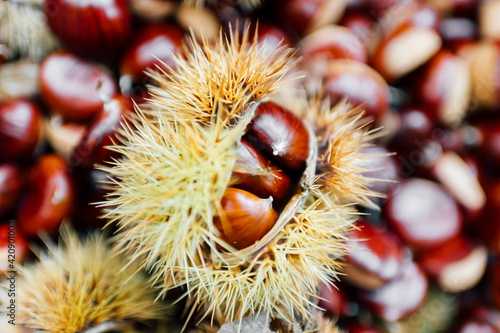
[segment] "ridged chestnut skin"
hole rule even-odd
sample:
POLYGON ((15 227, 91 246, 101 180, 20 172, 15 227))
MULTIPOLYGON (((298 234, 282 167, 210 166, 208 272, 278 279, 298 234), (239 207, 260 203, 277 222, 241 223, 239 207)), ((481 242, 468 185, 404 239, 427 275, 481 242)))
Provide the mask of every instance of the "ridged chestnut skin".
POLYGON ((74 187, 69 170, 68 166, 64 159, 56 155, 48 155, 42 156, 33 167, 29 175, 26 196, 22 198, 21 205, 17 214, 17 219, 19 228, 25 235, 33 237, 39 232, 43 230, 49 233, 55 233, 58 229, 63 219, 68 217, 73 207, 74 187))
POLYGON ((123 45, 129 35, 131 28, 131 16, 128 9, 126 0, 89 0, 85 1, 81 0, 44 0, 44 11, 46 15, 49 26, 65 47, 65 48, 82 56, 97 55, 101 55, 115 51, 123 45))

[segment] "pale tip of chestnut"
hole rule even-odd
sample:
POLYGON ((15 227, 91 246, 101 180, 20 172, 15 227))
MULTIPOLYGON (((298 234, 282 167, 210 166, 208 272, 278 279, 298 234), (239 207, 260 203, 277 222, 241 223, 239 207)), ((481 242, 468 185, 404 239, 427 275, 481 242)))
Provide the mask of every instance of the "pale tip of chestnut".
POLYGON ((346 9, 348 1, 346 0, 326 0, 321 4, 317 14, 312 21, 309 26, 308 31, 313 31, 323 26, 339 22, 342 18, 346 9))
POLYGON ((378 69, 385 75, 387 79, 394 80, 412 71, 424 63, 430 58, 440 49, 442 42, 440 36, 435 30, 431 29, 410 28, 406 31, 397 35, 382 45, 380 57, 380 64, 378 69))
POLYGON ((454 262, 446 266, 440 273, 437 279, 440 286, 445 290, 451 292, 458 293, 469 289, 476 285, 482 277, 485 271, 487 264, 488 252, 485 246, 477 246, 468 256, 456 262, 454 262))
POLYGON ((353 263, 348 263, 343 268, 344 279, 351 284, 360 288, 367 290, 374 290, 379 288, 388 282, 377 275, 370 273, 353 263))
POLYGON ((70 123, 64 124, 60 117, 52 117, 44 119, 43 124, 43 129, 51 146, 57 154, 68 160, 70 157, 74 149, 79 143, 83 137, 86 128, 85 125, 70 123))
POLYGON ((450 89, 449 94, 441 108, 440 108, 438 116, 443 123, 455 126, 459 125, 464 118, 467 112, 471 95, 471 86, 469 70, 469 65, 463 60, 457 57, 457 65, 454 72, 454 77, 451 90, 450 89))
POLYGON ((176 10, 177 6, 176 1, 160 0, 133 0, 129 1, 132 12, 138 16, 149 21, 160 21, 171 14, 176 10))
POLYGON ((465 207, 473 211, 480 210, 486 203, 486 195, 479 181, 474 173, 460 156, 454 152, 449 151, 442 154, 437 160, 433 168, 436 178, 445 186, 449 193, 453 195, 456 200, 465 207))
POLYGON ((211 11, 207 9, 188 5, 184 5, 179 8, 176 14, 179 24, 186 30, 191 30, 195 37, 199 40, 206 38, 211 41, 213 41, 217 39, 219 35, 219 31, 220 23, 216 15, 211 11))

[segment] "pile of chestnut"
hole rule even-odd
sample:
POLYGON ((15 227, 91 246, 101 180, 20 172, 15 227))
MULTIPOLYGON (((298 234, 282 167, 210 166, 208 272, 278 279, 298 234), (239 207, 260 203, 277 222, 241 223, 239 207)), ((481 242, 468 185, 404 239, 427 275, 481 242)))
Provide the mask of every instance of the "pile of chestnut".
MULTIPOLYGON (((265 0, 255 9, 231 0, 205 1, 205 6, 191 7, 173 0, 127 0, 89 1, 83 6, 69 0, 44 0, 41 10, 62 47, 31 67, 36 70, 26 71, 27 59, 0 53, 0 90, 9 94, 0 94, 0 247, 7 248, 8 220, 17 222, 16 246, 18 263, 25 256, 31 256, 28 244, 37 242, 41 231, 55 236, 62 222, 69 221, 78 229, 102 228, 106 222, 98 218, 102 213, 93 203, 104 200, 106 173, 93 166, 119 156, 104 148, 116 140, 115 132, 123 118, 147 98, 146 84, 154 84, 144 72, 162 63, 173 68, 172 55, 183 56, 186 36, 204 34, 210 40, 218 37, 219 30, 240 32, 248 21, 258 32, 257 38, 273 51, 280 43, 295 48, 302 83, 310 93, 324 91, 334 104, 346 98, 354 106, 362 106, 373 128, 382 127, 383 134, 368 151, 375 156, 368 165, 367 177, 387 181, 370 185, 381 196, 373 200, 381 208, 359 207, 365 213, 347 237, 351 252, 344 258, 344 273, 334 288, 322 286, 320 306, 347 332, 500 332, 500 0, 265 0), (19 76, 25 87, 4 79, 8 72, 19 76)), ((230 210, 231 199, 242 198, 240 204, 267 205, 266 217, 270 222, 255 234, 255 239, 226 239, 239 250, 252 244, 272 227, 282 202, 288 200, 303 169, 308 149, 293 153, 294 160, 281 160, 263 148, 270 141, 257 129, 248 132, 239 151, 240 159, 249 156, 272 172, 268 179, 233 173, 233 185, 221 205, 230 210)), ((262 104, 260 112, 280 107, 262 104)), ((286 117, 288 111, 282 109, 276 114, 286 117)))

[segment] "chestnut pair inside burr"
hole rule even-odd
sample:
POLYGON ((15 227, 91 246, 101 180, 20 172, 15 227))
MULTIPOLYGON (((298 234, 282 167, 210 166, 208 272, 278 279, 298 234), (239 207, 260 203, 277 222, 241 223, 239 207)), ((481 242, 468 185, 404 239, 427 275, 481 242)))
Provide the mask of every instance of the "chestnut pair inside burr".
POLYGON ((255 116, 241 140, 237 152, 237 160, 231 176, 229 185, 221 200, 221 212, 214 222, 221 234, 221 238, 230 245, 239 250, 249 247, 259 240, 272 229, 276 222, 280 213, 295 193, 300 179, 304 172, 309 152, 309 139, 308 132, 301 120, 291 112, 271 102, 266 102, 258 106, 255 116))

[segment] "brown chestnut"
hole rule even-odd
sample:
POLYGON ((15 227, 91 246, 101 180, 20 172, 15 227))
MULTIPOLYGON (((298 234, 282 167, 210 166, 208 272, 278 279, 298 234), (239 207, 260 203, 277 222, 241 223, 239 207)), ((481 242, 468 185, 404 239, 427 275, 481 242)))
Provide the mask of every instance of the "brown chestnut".
POLYGON ((250 124, 247 132, 245 138, 258 149, 263 150, 271 160, 275 162, 283 168, 296 172, 301 172, 305 167, 306 160, 309 155, 309 135, 301 119, 289 111, 272 102, 266 102, 259 105, 256 111, 256 115, 250 124))
POLYGON ((417 95, 420 101, 429 111, 433 112, 442 123, 450 125, 458 125, 465 116, 469 106, 469 102, 471 95, 471 87, 468 66, 464 60, 448 51, 442 50, 432 58, 426 67, 417 88, 417 95))
POLYGON ((28 184, 28 190, 17 213, 17 219, 20 230, 27 236, 35 236, 38 232, 43 230, 49 233, 53 233, 57 231, 63 219, 68 217, 73 205, 74 189, 68 166, 64 159, 56 155, 44 155, 33 167, 29 175, 28 184))
POLYGON ((358 12, 349 12, 345 14, 340 24, 341 26, 345 26, 353 32, 363 44, 368 43, 371 36, 377 33, 374 29, 375 23, 374 19, 366 13, 360 11, 358 12))
POLYGON ((391 226, 407 244, 416 249, 422 249, 440 245, 451 239, 459 234, 462 224, 463 218, 458 206, 453 198, 442 187, 435 183, 430 181, 415 178, 402 183, 395 187, 393 195, 388 201, 384 208, 384 212, 387 219, 391 226))
POLYGON ((105 161, 109 161, 113 155, 112 151, 105 148, 107 146, 112 144, 112 140, 115 139, 115 132, 126 115, 132 108, 130 98, 119 95, 106 102, 102 109, 87 127, 79 143, 75 148, 69 160, 72 167, 78 166, 87 169, 92 168, 97 163, 101 163, 105 161))
POLYGON ((61 52, 55 53, 45 59, 40 70, 40 91, 44 100, 54 115, 59 115, 68 120, 79 121, 85 121, 90 119, 98 113, 102 108, 105 100, 114 96, 117 91, 117 86, 109 72, 98 65, 82 60, 71 54, 61 52))
POLYGON ((300 48, 302 52, 303 62, 307 63, 319 61, 325 61, 333 59, 350 59, 365 63, 367 62, 367 55, 364 46, 357 36, 347 28, 333 25, 328 25, 308 35, 302 40, 300 48))
POLYGON ((41 141, 42 128, 41 110, 32 102, 27 100, 15 99, 0 103, 0 161, 9 162, 17 162, 29 160, 32 156, 41 141))
POLYGON ((44 129, 48 142, 56 154, 63 157, 68 161, 74 149, 79 143, 85 132, 86 128, 86 124, 71 122, 65 122, 59 117, 47 117, 44 121, 44 129))
POLYGON ((238 158, 234 167, 230 182, 233 187, 239 188, 250 192, 262 198, 267 198, 272 196, 274 200, 279 202, 288 197, 291 189, 291 178, 254 147, 246 140, 242 139, 237 151, 238 158))
POLYGON ((77 53, 82 56, 97 55, 106 54, 119 48, 126 40, 131 28, 131 19, 126 0, 88 1, 54 0, 46 0, 44 3, 44 10, 49 25, 67 49, 77 53))
POLYGON ((424 251, 420 255, 419 263, 430 277, 434 278, 443 289, 452 292, 461 292, 469 289, 476 285, 482 277, 486 268, 488 254, 486 248, 482 245, 475 244, 463 236, 459 236, 450 240, 436 248, 424 251))
POLYGON ((21 171, 19 168, 13 165, 5 164, 0 164, 0 218, 13 209, 13 208, 17 202, 23 186, 23 179, 21 171))
POLYGON ((383 118, 389 109, 389 88, 386 81, 374 70, 367 65, 356 61, 345 59, 331 61, 328 65, 328 69, 325 80, 325 91, 330 97, 331 103, 337 103, 345 97, 355 106, 362 105, 364 110, 366 110, 366 115, 374 118, 378 120, 383 118))
POLYGON ((131 44, 129 45, 120 62, 120 86, 123 93, 128 93, 132 88, 133 83, 144 84, 147 77, 145 72, 148 68, 157 69, 156 65, 163 67, 164 64, 170 67, 174 67, 173 56, 182 54, 182 45, 184 36, 184 32, 178 27, 174 25, 161 23, 157 23, 149 25, 137 32, 131 44))
POLYGON ((409 259, 407 253, 396 235, 391 232, 372 225, 364 221, 357 222, 357 228, 349 232, 349 238, 345 244, 354 249, 345 256, 346 264, 344 271, 345 274, 344 279, 354 285, 364 289, 374 289, 379 288, 391 280, 397 277, 401 272, 404 261, 409 259))
POLYGON ((251 193, 244 190, 228 187, 221 200, 221 212, 219 217, 215 218, 214 223, 220 232, 224 241, 235 248, 240 250, 250 246, 259 240, 272 229, 277 220, 278 216, 277 212, 272 207, 272 198, 262 199, 251 193))
POLYGON ((418 265, 411 261, 407 261, 403 268, 402 273, 397 277, 378 289, 361 292, 361 298, 373 313, 387 321, 394 322, 399 320, 409 315, 418 309, 423 303, 426 297, 428 288, 428 282, 426 276, 418 265))
MULTIPOLYGON (((376 48, 373 61, 374 67, 377 71, 389 81, 392 82, 405 75, 427 62, 440 48, 442 43, 440 36, 437 30, 439 21, 437 11, 431 7, 426 5, 408 5, 407 8, 394 11, 398 15, 384 33, 384 36, 376 48)), ((389 10, 389 15, 393 13, 389 10)))
POLYGON ((275 7, 275 16, 283 18, 285 24, 291 27, 299 34, 304 34, 329 24, 336 23, 340 20, 346 7, 347 1, 345 0, 285 0, 285 4, 281 1, 277 1, 275 7))
POLYGON ((129 3, 132 13, 141 18, 147 21, 160 21, 176 11, 178 5, 175 0, 130 0, 129 3))
POLYGON ((450 151, 445 152, 437 159, 432 167, 432 173, 437 180, 449 191, 458 202, 472 213, 478 212, 486 205, 486 195, 479 181, 478 177, 462 158, 457 153, 450 151))
POLYGON ((322 284, 319 289, 319 301, 318 306, 325 310, 327 314, 334 317, 343 316, 348 316, 350 311, 350 306, 349 301, 347 297, 343 291, 336 285, 326 284, 322 284))

